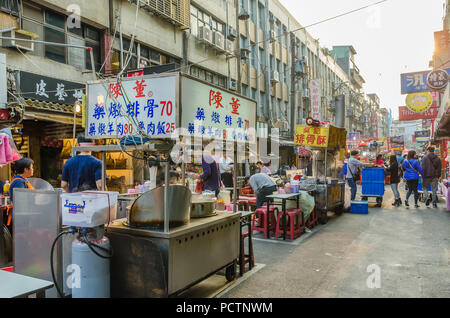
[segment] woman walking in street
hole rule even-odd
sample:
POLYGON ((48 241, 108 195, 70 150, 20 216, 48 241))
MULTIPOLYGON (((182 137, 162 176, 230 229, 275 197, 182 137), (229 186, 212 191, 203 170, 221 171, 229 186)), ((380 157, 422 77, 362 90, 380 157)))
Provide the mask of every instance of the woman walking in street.
POLYGON ((405 205, 409 207, 408 200, 412 192, 414 192, 415 207, 417 208, 419 207, 418 203, 419 195, 418 191, 419 173, 423 177, 424 173, 419 163, 415 158, 416 152, 412 150, 408 152, 407 158, 404 161, 402 166, 404 171, 404 178, 406 181, 408 186, 408 190, 405 201, 405 205))
POLYGON ((394 206, 399 206, 402 204, 400 196, 398 189, 398 183, 400 182, 399 167, 397 158, 395 155, 391 155, 389 161, 389 165, 386 169, 388 172, 390 176, 390 185, 394 195, 395 199, 395 201, 391 204, 394 206))

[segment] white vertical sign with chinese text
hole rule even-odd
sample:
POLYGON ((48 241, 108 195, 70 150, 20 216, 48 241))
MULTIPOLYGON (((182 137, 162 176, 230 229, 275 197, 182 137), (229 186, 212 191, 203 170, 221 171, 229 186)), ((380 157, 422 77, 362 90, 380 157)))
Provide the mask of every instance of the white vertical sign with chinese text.
POLYGON ((1 53, 0 54, 0 109, 2 109, 6 108, 7 98, 7 87, 6 66, 6 55, 1 53))
POLYGON ((249 132, 250 127, 256 132, 256 102, 215 87, 206 84, 182 75, 181 98, 182 111, 181 114, 181 126, 192 136, 221 139, 230 141, 245 142, 255 142, 255 138, 254 133, 249 132))
POLYGON ((177 104, 176 93, 178 85, 178 75, 146 78, 141 77, 122 79, 119 83, 116 79, 100 83, 88 84, 88 105, 86 135, 90 138, 98 139, 105 138, 119 138, 134 135, 146 135, 151 138, 173 138, 172 134, 177 127, 177 104))
POLYGON ((320 102, 321 98, 320 93, 320 81, 318 80, 310 80, 310 85, 311 105, 311 117, 316 120, 320 120, 320 102))

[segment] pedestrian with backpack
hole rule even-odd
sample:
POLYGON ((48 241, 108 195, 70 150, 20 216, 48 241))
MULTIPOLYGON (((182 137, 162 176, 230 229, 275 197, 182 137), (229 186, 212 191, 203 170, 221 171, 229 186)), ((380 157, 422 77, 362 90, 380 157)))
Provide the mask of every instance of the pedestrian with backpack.
POLYGON ((405 206, 409 207, 408 200, 410 196, 414 191, 414 195, 415 207, 417 208, 419 207, 418 203, 419 195, 418 191, 419 173, 423 178, 424 173, 419 163, 415 158, 416 153, 413 149, 408 152, 407 158, 403 162, 402 166, 404 170, 404 179, 406 179, 408 190, 405 201, 405 206))
POLYGON ((400 181, 399 165, 398 162, 397 158, 395 155, 391 155, 389 161, 389 165, 386 169, 386 170, 390 176, 390 185, 394 195, 395 199, 395 200, 392 204, 392 205, 397 207, 401 205, 402 204, 400 196, 398 189, 398 185, 400 181))
POLYGON ((441 175, 441 161, 439 157, 434 153, 435 148, 431 146, 427 148, 428 154, 423 158, 422 163, 422 168, 424 172, 423 185, 423 192, 426 199, 426 206, 429 206, 430 202, 428 192, 428 188, 431 184, 432 192, 432 197, 433 207, 437 209, 437 187, 439 179, 441 175))

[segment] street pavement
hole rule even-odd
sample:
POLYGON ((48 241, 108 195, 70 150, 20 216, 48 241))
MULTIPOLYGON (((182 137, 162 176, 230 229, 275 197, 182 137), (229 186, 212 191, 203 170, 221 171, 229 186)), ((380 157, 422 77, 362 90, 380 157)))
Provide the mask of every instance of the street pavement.
MULTIPOLYGON (((390 187, 386 186, 382 207, 378 208, 373 204, 369 204, 369 215, 363 215, 347 213, 337 216, 330 212, 328 224, 317 226, 294 242, 278 239, 265 240, 259 233, 254 235, 253 243, 256 267, 215 296, 225 298, 250 298, 285 297, 289 298, 312 297, 386 298, 399 297, 450 297, 450 212, 445 211, 445 201, 441 197, 437 210, 420 202, 420 208, 414 208, 413 196, 409 200, 410 208, 404 206, 397 208, 392 206, 393 196, 390 187)), ((405 197, 404 185, 400 184, 401 192, 403 202, 405 197)), ((359 186, 357 198, 362 191, 359 186)), ((369 202, 375 202, 373 197, 369 202)))

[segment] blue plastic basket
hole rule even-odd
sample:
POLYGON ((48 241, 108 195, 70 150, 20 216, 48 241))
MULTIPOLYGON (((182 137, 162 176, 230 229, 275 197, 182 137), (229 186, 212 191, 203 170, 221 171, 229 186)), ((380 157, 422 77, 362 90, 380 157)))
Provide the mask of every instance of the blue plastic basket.
POLYGON ((368 214, 368 201, 351 201, 351 207, 350 211, 351 213, 360 214, 368 214))
MULTIPOLYGON (((419 183, 418 186, 418 191, 423 191, 423 187, 422 183, 419 183)), ((432 191, 431 185, 429 185, 428 190, 428 191, 432 191)))
POLYGON ((362 183, 367 183, 365 182, 374 183, 383 183, 384 185, 385 177, 384 168, 363 168, 362 171, 362 183))
POLYGON ((364 183, 363 181, 362 186, 362 195, 368 195, 383 196, 385 191, 385 187, 384 183, 364 183))

